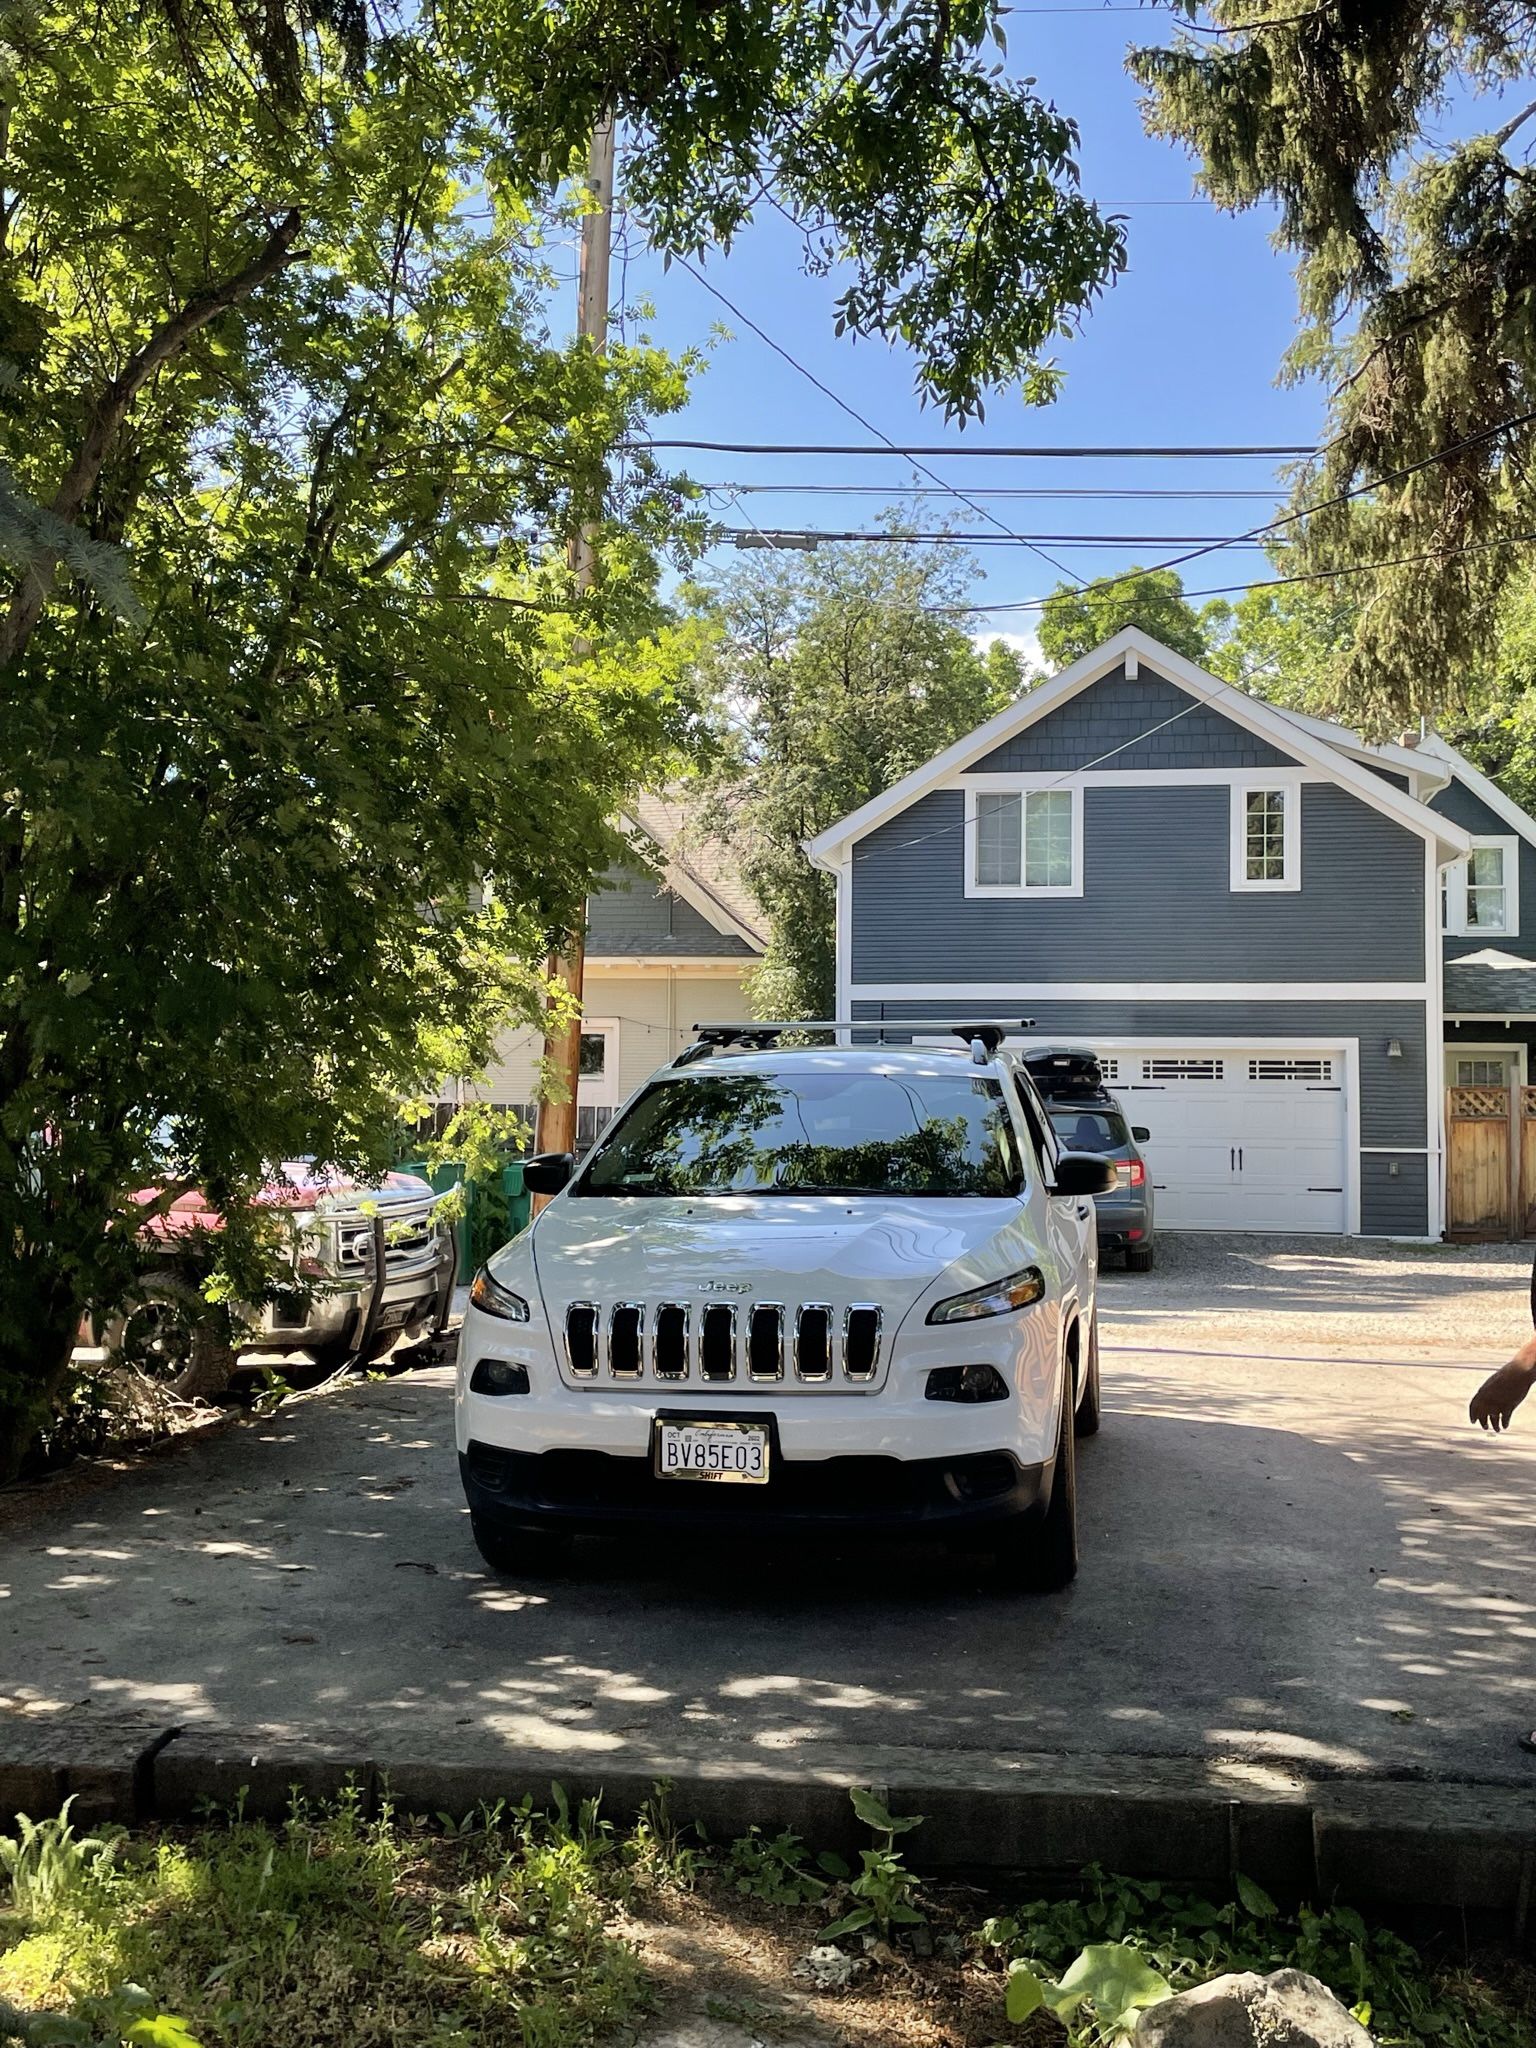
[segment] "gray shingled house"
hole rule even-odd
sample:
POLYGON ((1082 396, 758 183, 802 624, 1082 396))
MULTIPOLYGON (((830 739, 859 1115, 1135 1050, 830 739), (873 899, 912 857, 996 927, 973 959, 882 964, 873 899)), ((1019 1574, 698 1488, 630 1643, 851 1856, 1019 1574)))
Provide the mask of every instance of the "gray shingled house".
POLYGON ((1521 1154, 1536 1164, 1536 1096, 1524 1094, 1536 1015, 1536 824, 1440 740, 1385 746, 1244 694, 1132 628, 1045 683, 809 844, 808 853, 837 879, 839 1014, 894 1019, 948 1012, 1030 1017, 1034 1038, 1092 1042, 1135 1120, 1153 1133, 1147 1148, 1163 1227, 1435 1237, 1447 1227, 1524 1230, 1535 1192, 1521 1154), (1492 1123, 1504 1116, 1504 1153, 1482 1142, 1474 1173, 1464 1122, 1492 1123))

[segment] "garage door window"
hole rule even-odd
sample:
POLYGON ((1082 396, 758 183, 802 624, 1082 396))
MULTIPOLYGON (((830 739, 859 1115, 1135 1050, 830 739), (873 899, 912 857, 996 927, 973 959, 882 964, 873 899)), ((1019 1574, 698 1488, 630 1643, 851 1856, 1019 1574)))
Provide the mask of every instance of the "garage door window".
POLYGON ((1231 888, 1236 891, 1292 891, 1300 887, 1299 856, 1299 789, 1276 784, 1237 785, 1232 792, 1231 888))

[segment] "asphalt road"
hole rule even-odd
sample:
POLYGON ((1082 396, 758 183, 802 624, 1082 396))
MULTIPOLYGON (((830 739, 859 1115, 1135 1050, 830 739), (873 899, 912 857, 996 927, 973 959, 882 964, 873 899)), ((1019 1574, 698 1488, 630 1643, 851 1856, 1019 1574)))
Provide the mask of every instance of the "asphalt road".
POLYGON ((102 1709, 175 1726, 206 1722, 272 1738, 320 1733, 447 1757, 492 1745, 640 1762, 681 1742, 763 1754, 881 1744, 964 1752, 1030 1750, 1249 1760, 1319 1772, 1413 1773, 1536 1783, 1536 1762, 1513 1749, 1513 1732, 1536 1721, 1536 1424, 1497 1442, 1467 1429, 1464 1406, 1478 1373, 1450 1359, 1404 1364, 1265 1356, 1250 1331, 1196 1356, 1131 1323, 1105 1345, 1106 1426, 1081 1452, 1084 1568, 1073 1590, 1049 1600, 1010 1599, 988 1589, 974 1565, 921 1550, 657 1555, 641 1541, 585 1554, 572 1577, 507 1583, 487 1575, 471 1545, 452 1453, 449 1373, 439 1370, 343 1390, 234 1427, 102 1485, 36 1503, 0 1531, 0 1706, 25 1714, 102 1709))

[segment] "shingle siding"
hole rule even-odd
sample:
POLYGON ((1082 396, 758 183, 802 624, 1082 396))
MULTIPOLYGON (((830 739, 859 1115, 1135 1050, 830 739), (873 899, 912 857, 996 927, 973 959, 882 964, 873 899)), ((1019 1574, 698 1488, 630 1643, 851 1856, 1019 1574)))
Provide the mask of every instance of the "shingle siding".
POLYGON ((1013 771, 1074 772, 1091 765, 1109 770, 1296 765, 1294 758, 1212 709, 1143 665, 1135 682, 1127 680, 1123 668, 1108 675, 1003 744, 971 767, 970 773, 1013 771))
POLYGON ((858 843, 853 851, 853 982, 975 980, 1422 980, 1424 969, 1424 853, 1419 837, 1333 784, 1302 784, 1300 891, 1251 894, 1230 889, 1230 790, 1220 785, 1085 789, 1083 894, 1080 898, 965 898, 963 792, 935 791, 858 843))
MULTIPOLYGON (((1451 961, 1488 948, 1536 959, 1536 850, 1527 839, 1519 839, 1518 864, 1521 928, 1519 933, 1463 936, 1443 934, 1444 959, 1451 961)), ((1457 778, 1431 800, 1434 809, 1477 836, 1513 837, 1510 826, 1457 778)), ((1526 1007, 1519 995, 1511 995, 1510 1008, 1526 1007)), ((1485 1007, 1504 1007, 1500 1001, 1485 1007)))
POLYGON ((587 953, 601 957, 680 956, 694 958, 754 957, 751 948, 736 934, 719 931, 686 902, 651 877, 622 866, 614 866, 588 900, 587 953))

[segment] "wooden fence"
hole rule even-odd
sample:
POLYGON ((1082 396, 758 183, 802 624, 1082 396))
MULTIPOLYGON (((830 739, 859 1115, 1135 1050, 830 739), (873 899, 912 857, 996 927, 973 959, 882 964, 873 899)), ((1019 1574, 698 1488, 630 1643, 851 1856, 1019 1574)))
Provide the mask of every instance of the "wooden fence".
POLYGON ((1511 1088, 1480 1085, 1449 1088, 1447 1122, 1447 1229, 1453 1234, 1470 1238, 1513 1238, 1536 1234, 1536 1087, 1511 1088))

